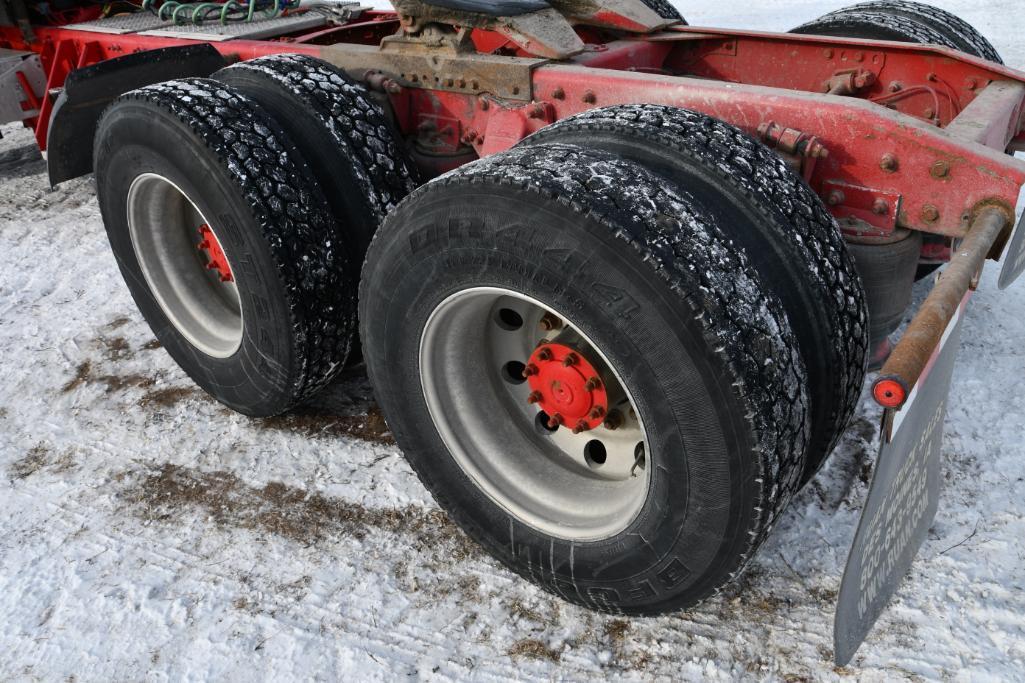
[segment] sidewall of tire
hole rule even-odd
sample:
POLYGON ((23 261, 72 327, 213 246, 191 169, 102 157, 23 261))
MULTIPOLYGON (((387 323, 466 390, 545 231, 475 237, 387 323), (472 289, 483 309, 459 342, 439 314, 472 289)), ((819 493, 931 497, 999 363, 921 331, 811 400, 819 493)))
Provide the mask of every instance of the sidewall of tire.
POLYGON ((369 253, 361 295, 364 350, 379 402, 408 459, 441 503, 479 541, 508 566, 568 600, 601 610, 649 615, 682 607, 706 597, 746 560, 760 492, 752 432, 721 362, 695 321, 695 308, 681 303, 680 295, 606 228, 559 205, 529 201, 508 191, 476 186, 461 193, 457 204, 440 198, 404 205, 389 220, 369 253), (596 542, 572 542, 548 536, 514 519, 478 489, 453 459, 438 434, 423 398, 419 367, 419 343, 426 320, 438 304, 455 292, 477 286, 503 287, 533 297, 573 320, 610 360, 633 395, 647 432, 651 479, 648 500, 629 528, 614 537, 596 542))

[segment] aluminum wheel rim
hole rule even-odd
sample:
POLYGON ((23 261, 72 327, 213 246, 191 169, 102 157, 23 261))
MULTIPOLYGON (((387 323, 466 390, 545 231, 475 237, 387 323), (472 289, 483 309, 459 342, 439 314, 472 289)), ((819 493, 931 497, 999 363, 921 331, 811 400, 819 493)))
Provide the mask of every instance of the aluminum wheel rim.
POLYGON ((210 261, 199 247, 201 226, 207 226, 216 242, 216 228, 205 218, 196 205, 178 186, 166 178, 155 173, 144 173, 135 178, 128 191, 127 212, 129 231, 134 251, 147 285, 167 318, 186 339, 201 352, 216 358, 226 358, 235 354, 241 345, 244 330, 240 296, 235 281, 222 281, 218 272, 209 267, 210 261))
POLYGON ((427 406, 439 434, 458 465, 480 490, 516 519, 548 535, 569 540, 592 541, 611 537, 626 529, 642 510, 650 484, 649 450, 641 418, 629 390, 607 358, 573 322, 535 299, 506 289, 485 287, 464 290, 447 298, 430 315, 420 343, 420 377, 427 406), (601 367, 622 423, 612 430, 605 424, 576 435, 567 427, 545 429, 538 408, 527 403, 532 390, 526 381, 516 381, 517 362, 522 366, 543 340, 570 339, 601 367), (562 323, 562 329, 555 332, 543 328, 546 313, 562 323), (523 324, 510 326, 507 313, 511 309, 523 324), (591 444, 597 440, 604 450, 604 461, 595 460, 602 452, 591 444))

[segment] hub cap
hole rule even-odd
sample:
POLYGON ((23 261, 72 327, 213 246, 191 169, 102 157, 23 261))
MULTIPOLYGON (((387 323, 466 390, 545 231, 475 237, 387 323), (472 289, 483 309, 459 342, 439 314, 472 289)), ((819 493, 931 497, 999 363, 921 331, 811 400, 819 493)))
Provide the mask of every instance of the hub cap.
POLYGON ((435 309, 425 327, 420 346, 420 371, 425 400, 437 430, 454 459, 473 482, 497 504, 519 520, 547 534, 571 540, 596 540, 613 536, 628 527, 643 506, 650 485, 644 429, 629 392, 605 356, 574 323, 538 301, 506 289, 475 288, 452 295, 435 309))
POLYGON ((232 268, 213 227, 190 198, 174 183, 160 175, 148 173, 137 176, 130 187, 127 202, 127 214, 130 236, 137 259, 150 291, 171 323, 195 348, 212 357, 227 358, 237 351, 244 336, 241 303, 232 268))

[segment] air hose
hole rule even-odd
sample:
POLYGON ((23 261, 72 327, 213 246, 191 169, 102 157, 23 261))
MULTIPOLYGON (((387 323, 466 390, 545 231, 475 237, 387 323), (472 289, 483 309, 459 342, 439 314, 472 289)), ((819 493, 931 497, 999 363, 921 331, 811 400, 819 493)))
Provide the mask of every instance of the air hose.
POLYGON ((228 0, 224 2, 179 2, 175 0, 166 0, 157 7, 158 0, 143 0, 142 9, 152 12, 164 20, 170 20, 177 25, 189 24, 200 25, 207 21, 216 20, 223 25, 229 23, 248 23, 257 19, 257 12, 267 19, 275 18, 286 11, 298 8, 301 0, 228 0))

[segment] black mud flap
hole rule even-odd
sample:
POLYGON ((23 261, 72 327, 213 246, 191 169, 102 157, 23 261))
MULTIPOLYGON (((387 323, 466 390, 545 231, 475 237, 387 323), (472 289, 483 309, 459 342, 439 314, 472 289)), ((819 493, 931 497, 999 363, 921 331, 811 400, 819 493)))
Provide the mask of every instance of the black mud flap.
POLYGON ((968 293, 948 326, 925 371, 901 410, 884 412, 881 446, 871 485, 847 563, 840 589, 834 624, 834 655, 837 665, 844 666, 849 662, 898 588, 924 541, 937 511, 941 482, 941 448, 947 404, 963 320, 963 313, 969 297, 968 293))
POLYGON ((47 154, 49 178, 51 186, 92 172, 93 140, 100 116, 105 108, 117 97, 134 89, 174 79, 208 76, 229 63, 208 43, 158 49, 131 54, 79 69, 70 73, 56 102, 50 119, 47 137, 47 154))

